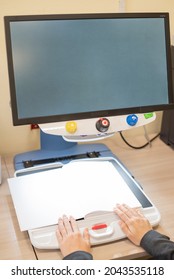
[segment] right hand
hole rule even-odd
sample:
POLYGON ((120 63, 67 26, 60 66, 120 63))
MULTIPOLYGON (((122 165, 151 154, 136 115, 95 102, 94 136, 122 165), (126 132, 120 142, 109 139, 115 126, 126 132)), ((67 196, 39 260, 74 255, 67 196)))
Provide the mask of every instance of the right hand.
POLYGON ((148 220, 138 209, 132 208, 124 204, 120 205, 119 203, 114 209, 114 212, 118 215, 120 219, 119 224, 122 230, 131 241, 136 245, 140 245, 141 240, 146 233, 151 230, 152 230, 152 227, 148 220))

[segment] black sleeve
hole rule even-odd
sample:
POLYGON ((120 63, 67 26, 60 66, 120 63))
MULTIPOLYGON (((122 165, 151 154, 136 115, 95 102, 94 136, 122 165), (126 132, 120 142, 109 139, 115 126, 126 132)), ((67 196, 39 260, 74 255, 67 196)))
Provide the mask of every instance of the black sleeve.
POLYGON ((166 236, 161 234, 154 230, 150 230, 150 231, 146 233, 143 237, 141 241, 140 246, 144 248, 150 255, 156 259, 163 260, 170 260, 174 259, 174 242, 170 241, 169 237, 166 236))
POLYGON ((74 252, 70 254, 63 258, 63 260, 93 260, 93 256, 89 253, 84 251, 77 251, 75 252, 74 252))

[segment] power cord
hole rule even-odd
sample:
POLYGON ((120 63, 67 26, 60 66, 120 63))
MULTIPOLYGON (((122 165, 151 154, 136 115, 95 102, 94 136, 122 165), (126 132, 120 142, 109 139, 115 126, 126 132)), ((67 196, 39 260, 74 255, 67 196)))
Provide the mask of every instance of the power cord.
POLYGON ((140 149, 144 148, 149 145, 151 146, 151 144, 158 136, 159 138, 160 133, 159 133, 151 139, 149 139, 147 132, 144 126, 143 125, 145 132, 145 136, 148 141, 148 142, 141 146, 134 146, 129 143, 128 142, 123 135, 122 131, 119 132, 122 139, 128 146, 134 149, 140 149))

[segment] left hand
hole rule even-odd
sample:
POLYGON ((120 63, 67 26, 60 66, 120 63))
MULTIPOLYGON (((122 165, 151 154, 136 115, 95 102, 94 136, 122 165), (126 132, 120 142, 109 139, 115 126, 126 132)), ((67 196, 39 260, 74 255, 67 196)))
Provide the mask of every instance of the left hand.
POLYGON ((58 227, 56 233, 57 238, 60 248, 61 251, 64 257, 76 251, 84 251, 90 253, 91 249, 90 248, 90 236, 87 228, 84 231, 82 235, 81 232, 80 233, 76 220, 72 217, 71 216, 69 220, 68 217, 64 215, 63 217, 58 220, 58 227))

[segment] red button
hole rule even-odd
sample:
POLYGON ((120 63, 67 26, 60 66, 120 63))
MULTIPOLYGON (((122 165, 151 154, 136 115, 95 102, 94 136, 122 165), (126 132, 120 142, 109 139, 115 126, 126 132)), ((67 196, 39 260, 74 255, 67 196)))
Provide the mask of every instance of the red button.
POLYGON ((107 225, 105 224, 97 224, 93 226, 92 229, 93 230, 97 230, 107 228, 107 225))
POLYGON ((102 125, 104 126, 108 126, 108 122, 105 118, 103 121, 102 119, 102 125))

